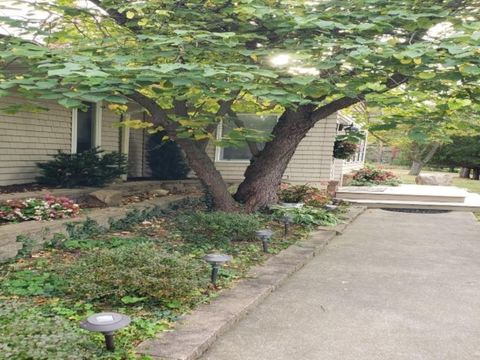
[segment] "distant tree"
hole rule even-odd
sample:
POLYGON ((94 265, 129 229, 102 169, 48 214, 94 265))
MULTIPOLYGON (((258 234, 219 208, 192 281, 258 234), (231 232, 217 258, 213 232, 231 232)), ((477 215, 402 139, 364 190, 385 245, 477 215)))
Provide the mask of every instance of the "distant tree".
POLYGON ((448 144, 442 147, 435 155, 432 159, 433 164, 452 168, 457 167, 461 167, 460 177, 469 178, 471 175, 474 180, 480 180, 480 136, 476 136, 456 136, 452 137, 452 141, 448 144))

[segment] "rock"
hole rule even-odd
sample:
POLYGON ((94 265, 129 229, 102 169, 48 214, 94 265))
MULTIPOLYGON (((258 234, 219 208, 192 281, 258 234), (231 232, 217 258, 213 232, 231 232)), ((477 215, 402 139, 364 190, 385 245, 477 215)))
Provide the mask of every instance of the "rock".
POLYGON ((435 185, 448 186, 452 185, 453 175, 449 174, 432 174, 424 173, 426 174, 421 174, 417 176, 415 180, 417 185, 435 185))
POLYGON ((121 191, 113 190, 108 190, 104 189, 102 190, 98 190, 91 193, 89 195, 97 199, 103 203, 108 206, 120 206, 123 198, 122 193, 121 191))
POLYGON ((149 192, 151 192, 151 193, 156 195, 157 196, 165 196, 169 194, 169 191, 165 189, 161 189, 161 188, 159 189, 155 189, 149 192))

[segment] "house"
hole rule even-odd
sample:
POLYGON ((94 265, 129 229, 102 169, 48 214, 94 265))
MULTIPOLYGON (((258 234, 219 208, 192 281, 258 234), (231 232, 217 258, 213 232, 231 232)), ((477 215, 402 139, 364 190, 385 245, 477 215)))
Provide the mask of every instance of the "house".
MULTIPOLYGON (((59 150, 73 153, 98 146, 107 151, 117 151, 127 155, 129 167, 128 178, 144 178, 150 176, 150 171, 146 158, 148 134, 145 130, 131 129, 117 126, 122 117, 100 103, 87 103, 88 111, 66 109, 55 102, 46 101, 45 106, 49 111, 20 111, 12 114, 0 112, 0 186, 34 182, 39 173, 36 163, 47 161, 59 150)), ((284 175, 284 180, 293 183, 324 184, 332 180, 340 181, 343 174, 363 165, 366 145, 362 144, 357 154, 348 161, 333 158, 333 145, 341 125, 352 124, 352 119, 340 113, 335 113, 316 125, 301 142, 284 175)), ((244 170, 248 166, 250 155, 247 148, 220 148, 210 144, 206 149, 227 182, 235 183, 242 181, 244 170)), ((259 116, 248 114, 240 114, 245 121, 265 129, 271 128, 276 120, 276 116, 259 116)), ((0 97, 0 109, 23 102, 20 97, 0 97)), ((228 126, 220 124, 217 131, 217 137, 221 137, 222 131, 228 131, 228 126)), ((136 116, 145 116, 141 111, 136 116)))

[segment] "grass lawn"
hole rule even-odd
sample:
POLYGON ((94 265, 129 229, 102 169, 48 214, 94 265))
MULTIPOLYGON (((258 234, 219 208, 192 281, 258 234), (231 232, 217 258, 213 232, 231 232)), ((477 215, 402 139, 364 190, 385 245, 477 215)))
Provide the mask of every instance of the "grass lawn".
MULTIPOLYGON (((113 223, 110 231, 100 227, 92 220, 70 226, 68 237, 57 237, 40 251, 26 254, 0 266, 0 359, 62 359, 135 359, 134 349, 139 342, 160 332, 170 330, 180 316, 199 304, 219 295, 219 291, 245 276, 250 267, 264 261, 272 255, 261 253, 261 243, 255 237, 255 230, 268 227, 274 232, 270 247, 272 253, 277 253, 308 234, 308 227, 293 225, 289 235, 284 238, 282 226, 273 215, 255 214, 231 214, 208 212, 203 202, 189 201, 166 210, 154 209, 147 211, 130 213, 126 218, 113 223), (79 328, 79 321, 91 314, 103 311, 114 311, 131 315, 132 324, 116 334, 117 352, 111 353, 104 351, 103 335, 90 333, 79 328), (221 252, 233 255, 233 261, 222 268, 217 288, 209 283, 210 267, 201 258, 209 252, 221 252)), ((315 210, 327 222, 332 220, 331 215, 323 210, 315 210)), ((297 223, 310 219, 299 213, 297 223)))
MULTIPOLYGON (((436 170, 423 170, 422 173, 439 173, 446 174, 444 173, 450 174, 454 176, 453 181, 453 185, 458 187, 463 188, 471 192, 480 193, 480 181, 465 179, 458 177, 458 173, 443 172, 436 170)), ((409 184, 415 184, 415 176, 408 174, 409 169, 407 168, 400 167, 384 166, 384 168, 389 170, 393 172, 401 179, 402 183, 409 184)))

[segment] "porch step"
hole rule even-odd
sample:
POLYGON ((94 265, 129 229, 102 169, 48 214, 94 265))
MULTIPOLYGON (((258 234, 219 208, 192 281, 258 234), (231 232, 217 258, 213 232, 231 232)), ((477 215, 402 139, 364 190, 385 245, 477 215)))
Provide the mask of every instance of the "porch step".
POLYGON ((394 187, 384 186, 362 187, 343 187, 338 190, 336 196, 339 199, 347 200, 351 201, 356 200, 376 202, 391 202, 408 203, 412 202, 417 203, 431 203, 435 204, 440 203, 464 203, 465 199, 469 193, 463 189, 449 186, 406 185, 402 185, 394 187))
MULTIPOLYGON (((378 198, 372 198, 366 197, 362 199, 360 198, 350 198, 343 196, 341 199, 352 203, 362 205, 371 208, 409 209, 440 210, 460 211, 471 212, 480 212, 480 194, 468 192, 462 189, 452 187, 450 193, 457 191, 464 193, 463 201, 454 201, 450 202, 444 201, 429 201, 420 196, 413 200, 407 200, 412 197, 412 195, 406 196, 406 198, 399 197, 393 200, 378 198)), ((443 197, 439 200, 445 200, 443 197)))

